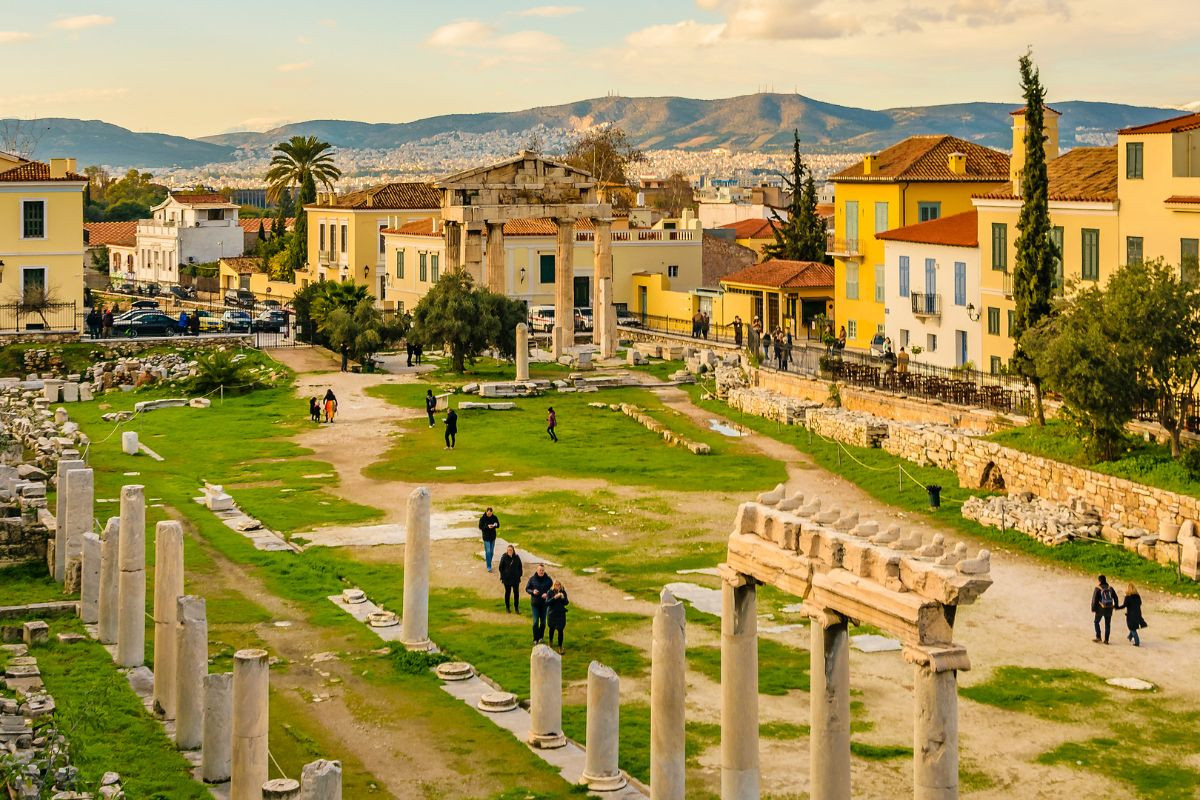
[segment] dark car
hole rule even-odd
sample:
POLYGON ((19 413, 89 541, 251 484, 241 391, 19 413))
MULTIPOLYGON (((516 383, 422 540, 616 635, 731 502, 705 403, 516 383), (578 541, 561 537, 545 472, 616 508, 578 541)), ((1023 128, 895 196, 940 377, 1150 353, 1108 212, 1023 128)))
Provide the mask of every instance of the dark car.
POLYGON ((271 310, 278 310, 282 307, 280 301, 269 298, 262 301, 260 304, 264 309, 271 310))
POLYGON ((222 319, 226 331, 231 333, 250 332, 252 323, 252 319, 249 313, 245 311, 227 311, 223 314, 222 319))
POLYGON ((126 294, 133 294, 137 292, 137 287, 132 283, 127 282, 120 284, 119 291, 126 294))
POLYGON ((144 287, 144 294, 150 297, 155 297, 162 293, 161 287, 155 283, 150 283, 144 287))
POLYGON ((138 300, 131 303, 131 309, 143 309, 156 310, 160 308, 159 303, 154 300, 138 300))
POLYGON ((274 310, 269 310, 261 313, 252 320, 251 325, 251 330, 255 332, 264 332, 279 333, 287 329, 288 319, 287 314, 282 311, 274 310))
POLYGON ((192 300, 196 298, 196 290, 191 287, 183 287, 175 285, 170 287, 170 293, 179 300, 192 300))
POLYGON ((224 299, 225 305, 248 309, 253 309, 256 304, 255 296, 251 291, 243 289, 231 289, 225 292, 224 299))
POLYGON ((171 336, 176 334, 178 327, 178 320, 161 312, 145 310, 130 312, 114 320, 111 334, 116 337, 171 336))

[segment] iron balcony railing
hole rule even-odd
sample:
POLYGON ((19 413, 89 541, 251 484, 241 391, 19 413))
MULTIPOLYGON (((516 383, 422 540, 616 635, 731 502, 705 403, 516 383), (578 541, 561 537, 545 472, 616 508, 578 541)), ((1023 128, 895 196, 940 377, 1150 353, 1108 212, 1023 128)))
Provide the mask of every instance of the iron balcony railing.
POLYGON ((941 294, 919 293, 915 292, 911 294, 911 310, 914 315, 919 316, 932 317, 941 315, 941 294))
POLYGON ((826 255, 846 257, 860 257, 862 254, 861 246, 862 246, 861 240, 857 238, 838 238, 828 233, 826 243, 826 255))

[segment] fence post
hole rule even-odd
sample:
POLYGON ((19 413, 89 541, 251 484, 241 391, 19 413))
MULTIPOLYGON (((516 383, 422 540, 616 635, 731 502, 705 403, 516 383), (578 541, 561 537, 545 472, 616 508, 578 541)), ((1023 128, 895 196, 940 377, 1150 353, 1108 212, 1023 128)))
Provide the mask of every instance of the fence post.
POLYGON ((901 465, 897 463, 898 475, 899 491, 903 492, 903 469, 901 465))

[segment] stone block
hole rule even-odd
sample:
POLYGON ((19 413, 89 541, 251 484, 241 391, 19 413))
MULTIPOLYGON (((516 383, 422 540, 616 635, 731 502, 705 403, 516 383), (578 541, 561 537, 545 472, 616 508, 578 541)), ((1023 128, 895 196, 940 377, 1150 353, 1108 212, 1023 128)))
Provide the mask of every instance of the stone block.
POLYGON ((25 622, 22 627, 22 636, 24 644, 31 647, 49 642, 49 626, 45 621, 33 621, 25 622))
POLYGON ((139 450, 139 444, 138 433, 135 431, 124 431, 121 438, 122 446, 122 453, 132 456, 137 454, 139 450))

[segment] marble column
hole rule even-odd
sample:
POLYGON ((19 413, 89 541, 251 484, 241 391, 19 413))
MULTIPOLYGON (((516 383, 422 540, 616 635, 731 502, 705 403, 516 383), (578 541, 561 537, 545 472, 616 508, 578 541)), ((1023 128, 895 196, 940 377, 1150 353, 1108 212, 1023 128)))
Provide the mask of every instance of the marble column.
POLYGON ((490 291, 500 294, 506 294, 505 249, 504 245, 503 222, 490 222, 486 223, 487 228, 485 278, 486 286, 490 291))
POLYGON ((118 553, 120 521, 119 517, 112 517, 107 520, 101 540, 101 559, 98 598, 98 624, 97 637, 102 644, 113 644, 117 643, 119 612, 119 580, 120 574, 118 553))
POLYGON ((566 348, 574 346, 574 272, 575 220, 562 218, 555 220, 557 227, 557 233, 555 263, 555 326, 553 348, 554 359, 560 358, 566 348))
POLYGON ((232 766, 231 775, 230 800, 260 800, 262 786, 268 779, 269 668, 267 651, 260 649, 244 649, 234 653, 233 673, 232 766))
POLYGON ((462 264, 462 249, 461 245, 462 227, 460 223, 452 221, 444 221, 446 248, 446 269, 459 269, 462 264))
POLYGON ((529 381, 529 343, 528 324, 519 322, 516 327, 515 343, 516 381, 529 381))
POLYGON ((615 354, 617 338, 617 331, 615 310, 612 305, 612 277, 599 280, 597 288, 597 296, 600 300, 601 305, 607 306, 607 311, 592 323, 600 332, 599 342, 601 358, 610 358, 615 354))
POLYGON ((463 256, 464 268, 473 278, 476 286, 484 286, 483 267, 483 232, 481 228, 468 226, 465 231, 463 246, 463 256))
POLYGON ((203 677, 204 707, 201 776, 206 783, 222 783, 230 779, 232 759, 232 718, 233 712, 232 673, 209 673, 203 677))
POLYGON ((811 704, 810 761, 810 800, 851 800, 849 651, 848 624, 844 617, 828 611, 818 611, 812 616, 811 637, 810 700, 811 704))
POLYGON ((202 747, 204 734, 205 678, 208 668, 208 632, 205 598, 194 595, 184 595, 177 598, 175 643, 176 647, 173 709, 175 713, 176 747, 181 750, 194 750, 202 747))
POLYGON ((580 780, 592 791, 613 791, 623 788, 628 782, 619 767, 619 711, 620 705, 619 678, 611 668, 593 661, 588 669, 585 767, 580 780))
POLYGON ((342 800, 342 769, 340 761, 320 759, 304 765, 302 770, 300 800, 342 800))
POLYGON ((94 496, 94 479, 93 470, 89 468, 70 469, 60 480, 60 490, 65 485, 66 503, 65 526, 65 547, 64 584, 75 588, 79 585, 72 579, 82 567, 83 535, 93 530, 94 496))
POLYGON ((939 670, 927 662, 914 664, 914 800, 958 800, 958 728, 956 671, 952 669, 939 670))
POLYGON ((650 757, 651 800, 685 800, 685 730, 686 666, 685 612, 682 604, 665 588, 661 593, 660 604, 653 621, 651 680, 651 734, 650 757))
POLYGON ((119 610, 117 640, 117 662, 120 666, 132 668, 144 665, 146 577, 145 570, 145 504, 144 487, 140 485, 125 485, 121 489, 118 557, 119 571, 119 610))
POLYGON ((102 550, 100 536, 90 532, 83 535, 82 558, 80 616, 84 624, 95 624, 99 622, 99 603, 102 550))
POLYGON ((406 520, 404 566, 404 579, 401 642, 410 650, 428 650, 431 646, 428 634, 428 607, 430 539, 430 492, 426 487, 420 487, 413 491, 408 498, 406 520))
POLYGON ((722 582, 721 660, 721 800, 758 800, 760 783, 759 756, 758 683, 758 659, 756 585, 753 578, 737 574, 732 582, 728 578, 722 582))
POLYGON ((165 719, 175 719, 175 704, 177 601, 184 592, 183 539, 182 526, 176 521, 157 522, 155 533, 155 572, 153 605, 154 637, 153 670, 154 674, 154 712, 165 719))
POLYGON ((528 743, 538 749, 552 749, 565 746, 566 742, 562 729, 562 685, 561 656, 544 643, 533 646, 530 659, 530 728, 528 743))
MULTIPOLYGON (((592 340, 594 344, 602 345, 602 334, 605 330, 605 324, 611 314, 615 321, 615 313, 612 303, 611 290, 606 298, 601 292, 602 282, 606 279, 611 280, 613 273, 613 267, 611 245, 611 219, 594 219, 594 272, 593 323, 592 340)), ((612 353, 602 353, 602 357, 608 357, 612 353)))
POLYGON ((59 459, 56 468, 55 548, 54 579, 60 583, 64 582, 67 550, 67 521, 68 511, 66 483, 66 473, 72 470, 85 468, 85 462, 77 459, 59 459))
POLYGON ((300 795, 301 787, 299 782, 294 779, 287 778, 271 779, 264 783, 261 790, 261 800, 296 800, 300 795))

